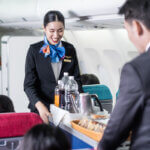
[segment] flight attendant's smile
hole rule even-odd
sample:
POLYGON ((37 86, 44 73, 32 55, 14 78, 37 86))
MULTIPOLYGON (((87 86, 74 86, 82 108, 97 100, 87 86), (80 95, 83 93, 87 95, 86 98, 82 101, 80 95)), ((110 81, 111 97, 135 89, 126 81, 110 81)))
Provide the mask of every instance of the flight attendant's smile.
POLYGON ((47 39, 48 40, 50 44, 54 45, 58 43, 60 43, 58 42, 62 39, 64 32, 64 26, 62 22, 58 21, 56 21, 48 23, 46 27, 44 29, 47 39))

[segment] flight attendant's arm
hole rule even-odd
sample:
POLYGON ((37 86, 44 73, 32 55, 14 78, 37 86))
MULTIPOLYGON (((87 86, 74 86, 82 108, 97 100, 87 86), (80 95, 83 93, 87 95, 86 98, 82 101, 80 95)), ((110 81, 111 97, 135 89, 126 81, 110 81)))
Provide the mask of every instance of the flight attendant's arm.
POLYGON ((36 64, 33 52, 35 50, 31 47, 33 46, 30 46, 26 59, 25 70, 25 75, 24 86, 24 90, 27 95, 29 99, 29 100, 34 107, 36 107, 42 119, 45 123, 48 123, 48 117, 50 114, 47 108, 40 100, 41 100, 40 95, 39 96, 40 91, 38 91, 37 84, 38 82, 37 81, 38 79, 36 69, 36 64))
POLYGON ((115 150, 122 142, 126 140, 132 127, 132 126, 140 113, 141 113, 143 106, 144 101, 143 100, 143 94, 141 82, 137 72, 131 64, 126 64, 122 71, 121 79, 120 84, 120 91, 118 99, 116 105, 106 128, 102 139, 99 144, 99 150, 115 150))
POLYGON ((37 109, 40 115, 40 116, 44 122, 44 123, 48 124, 49 122, 48 117, 51 116, 51 115, 46 106, 40 101, 38 101, 35 105, 35 106, 37 109))

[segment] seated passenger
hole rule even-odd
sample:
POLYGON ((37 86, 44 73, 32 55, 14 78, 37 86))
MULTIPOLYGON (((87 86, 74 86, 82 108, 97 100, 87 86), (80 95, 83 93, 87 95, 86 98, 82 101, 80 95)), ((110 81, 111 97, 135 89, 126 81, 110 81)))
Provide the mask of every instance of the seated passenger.
POLYGON ((82 85, 87 85, 96 84, 100 84, 100 82, 98 78, 99 77, 95 77, 97 76, 93 74, 83 74, 82 73, 81 78, 82 85))
POLYGON ((44 124, 40 124, 35 126, 28 131, 24 137, 22 144, 20 148, 22 148, 19 150, 71 150, 71 146, 67 138, 63 132, 58 127, 54 127, 49 125, 44 124))
POLYGON ((0 113, 13 112, 15 112, 12 100, 7 96, 3 95, 0 95, 0 113))

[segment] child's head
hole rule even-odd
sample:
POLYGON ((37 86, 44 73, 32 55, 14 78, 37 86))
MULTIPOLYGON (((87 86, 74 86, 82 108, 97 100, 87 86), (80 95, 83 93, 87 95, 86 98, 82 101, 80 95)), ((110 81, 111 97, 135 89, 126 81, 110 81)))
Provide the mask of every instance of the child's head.
POLYGON ((14 107, 12 101, 9 97, 4 95, 0 95, 0 113, 13 112, 15 112, 14 107))
POLYGON ((49 125, 43 124, 39 124, 41 125, 37 125, 30 129, 24 137, 22 145, 22 150, 70 150, 71 148, 70 144, 66 136, 60 128, 51 126, 49 125))

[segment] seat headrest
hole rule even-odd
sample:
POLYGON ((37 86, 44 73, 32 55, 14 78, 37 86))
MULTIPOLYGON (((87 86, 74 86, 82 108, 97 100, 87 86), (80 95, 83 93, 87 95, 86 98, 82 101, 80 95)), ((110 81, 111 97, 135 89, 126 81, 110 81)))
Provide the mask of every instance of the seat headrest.
POLYGON ((4 138, 13 137, 23 136, 29 129, 38 124, 44 123, 43 122, 39 115, 34 113, 1 113, 0 116, 0 138, 4 138))
POLYGON ((101 100, 112 100, 112 95, 110 89, 105 85, 99 84, 96 84, 92 85, 85 85, 83 86, 83 90, 84 92, 88 92, 90 94, 97 94, 97 95, 100 101, 101 100))

